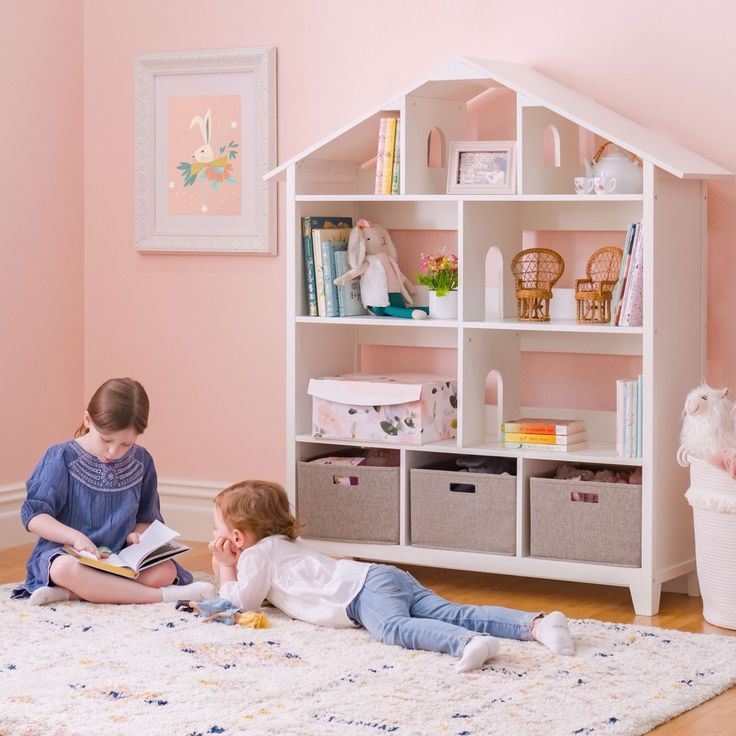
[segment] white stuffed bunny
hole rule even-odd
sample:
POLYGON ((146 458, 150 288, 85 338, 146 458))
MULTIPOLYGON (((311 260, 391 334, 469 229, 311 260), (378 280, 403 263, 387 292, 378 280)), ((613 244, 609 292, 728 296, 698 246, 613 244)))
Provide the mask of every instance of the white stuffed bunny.
POLYGON ((197 162, 204 163, 208 163, 214 161, 215 157, 211 144, 211 134, 212 130, 211 119, 211 109, 208 110, 204 118, 197 116, 193 117, 190 123, 190 130, 195 124, 199 126, 203 137, 203 144, 194 152, 193 157, 197 162))
POLYGON ((681 444, 678 450, 678 462, 683 466, 688 464, 688 457, 709 461, 718 453, 736 448, 736 410, 733 402, 727 398, 728 388, 714 389, 706 384, 702 384, 688 393, 683 410, 683 420, 680 438, 681 444))
POLYGON ((396 249, 386 228, 381 225, 361 219, 351 231, 348 244, 348 262, 352 269, 333 281, 338 285, 345 284, 355 278, 360 278, 361 296, 364 305, 372 314, 417 319, 427 318, 428 307, 406 307, 407 303, 413 304, 411 297, 415 292, 415 287, 408 278, 403 275, 398 266, 396 249))

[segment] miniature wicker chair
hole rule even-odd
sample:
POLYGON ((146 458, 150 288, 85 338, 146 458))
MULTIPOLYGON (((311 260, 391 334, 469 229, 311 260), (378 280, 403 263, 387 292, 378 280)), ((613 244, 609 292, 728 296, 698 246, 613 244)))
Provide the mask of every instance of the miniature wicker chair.
POLYGON ((582 323, 608 323, 611 318, 611 309, 612 291, 618 281, 623 253, 621 248, 611 246, 598 249, 591 255, 586 267, 587 278, 577 279, 575 285, 575 296, 577 308, 577 322, 582 323))
POLYGON ((529 248, 521 251, 514 256, 511 263, 511 270, 514 277, 517 301, 518 318, 522 321, 538 322, 549 321, 549 302, 553 295, 552 288, 564 271, 564 262, 561 256, 553 250, 542 248, 529 248))

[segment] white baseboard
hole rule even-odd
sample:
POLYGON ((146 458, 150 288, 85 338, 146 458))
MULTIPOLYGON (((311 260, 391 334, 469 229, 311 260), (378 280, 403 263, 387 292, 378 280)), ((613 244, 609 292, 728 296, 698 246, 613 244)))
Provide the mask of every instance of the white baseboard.
MULTIPOLYGON (((170 479, 158 481, 162 512, 167 524, 178 531, 184 539, 195 541, 209 541, 212 536, 212 502, 217 493, 230 484, 223 482, 219 483, 170 479)), ((20 510, 26 495, 24 483, 0 485, 0 549, 34 542, 36 537, 25 530, 20 521, 20 510)))
POLYGON ((20 509, 26 496, 25 484, 21 482, 12 484, 0 485, 0 548, 4 548, 29 543, 35 541, 35 536, 26 531, 20 521, 20 509))
POLYGON ((213 500, 219 491, 231 484, 224 482, 214 483, 209 481, 170 480, 159 480, 159 492, 162 514, 168 526, 179 531, 183 539, 194 541, 210 541, 212 537, 213 519, 213 500))

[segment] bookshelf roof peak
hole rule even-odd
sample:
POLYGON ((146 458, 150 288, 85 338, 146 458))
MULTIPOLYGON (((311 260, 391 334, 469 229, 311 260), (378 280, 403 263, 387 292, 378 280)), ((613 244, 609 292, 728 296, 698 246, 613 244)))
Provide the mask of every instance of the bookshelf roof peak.
POLYGON ((374 156, 378 119, 382 116, 399 114, 404 96, 436 97, 466 102, 493 87, 508 88, 532 103, 546 108, 611 142, 679 178, 709 179, 733 176, 731 172, 716 164, 582 95, 525 65, 510 62, 461 56, 426 76, 397 95, 271 170, 263 178, 282 177, 288 167, 311 155, 335 161, 355 161, 357 156, 361 163, 374 156), (350 142, 341 140, 350 131, 350 142))

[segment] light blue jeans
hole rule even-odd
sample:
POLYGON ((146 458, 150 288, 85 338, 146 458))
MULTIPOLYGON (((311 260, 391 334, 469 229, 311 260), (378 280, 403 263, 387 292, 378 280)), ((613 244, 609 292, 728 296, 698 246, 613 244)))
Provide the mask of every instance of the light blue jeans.
POLYGON ((347 608, 348 617, 386 644, 408 648, 440 652, 460 657, 467 642, 473 636, 480 633, 508 639, 531 640, 531 622, 541 614, 501 607, 457 604, 446 600, 421 585, 408 573, 392 566, 373 564, 369 570, 363 587, 347 608))

